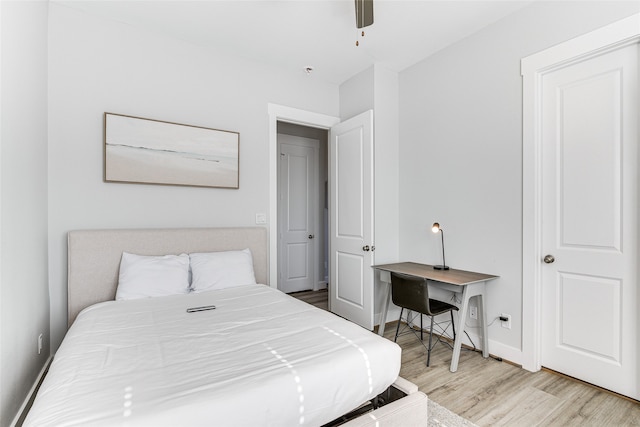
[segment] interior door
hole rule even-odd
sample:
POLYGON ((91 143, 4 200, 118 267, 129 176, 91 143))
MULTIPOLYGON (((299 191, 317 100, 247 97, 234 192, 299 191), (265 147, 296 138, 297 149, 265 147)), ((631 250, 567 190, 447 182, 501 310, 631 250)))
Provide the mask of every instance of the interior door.
POLYGON ((332 127, 330 134, 329 161, 330 201, 330 305, 331 311, 372 331, 374 324, 374 300, 373 253, 374 249, 373 220, 373 111, 368 111, 332 127))
POLYGON ((638 237, 638 113, 638 43, 568 65, 542 76, 542 146, 543 176, 542 187, 543 261, 541 358, 543 366, 640 400, 638 353, 638 237))
POLYGON ((288 293, 314 289, 315 273, 315 246, 317 229, 316 222, 318 182, 318 147, 313 144, 318 142, 308 138, 279 134, 278 138, 280 151, 279 168, 279 214, 280 222, 279 227, 280 233, 279 258, 280 262, 278 287, 281 291, 288 293))

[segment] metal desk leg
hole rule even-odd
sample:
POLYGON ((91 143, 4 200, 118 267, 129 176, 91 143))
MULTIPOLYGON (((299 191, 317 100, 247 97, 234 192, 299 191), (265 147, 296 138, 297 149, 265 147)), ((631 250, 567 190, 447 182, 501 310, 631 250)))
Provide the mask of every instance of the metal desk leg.
POLYGON ((383 336, 384 334, 387 316, 391 298, 391 284, 388 282, 382 282, 386 284, 386 286, 384 286, 386 294, 383 300, 384 301, 382 310, 380 316, 380 320, 378 332, 378 335, 383 336))
POLYGON ((458 312, 458 329, 456 333, 456 337, 454 344, 450 369, 451 372, 456 372, 457 370, 460 354, 462 342, 462 338, 464 334, 465 326, 465 321, 467 314, 469 303, 469 286, 468 285, 464 286, 463 285, 462 300, 461 306, 458 312))
POLYGON ((462 294, 462 303, 458 313, 458 329, 454 344, 452 360, 450 368, 451 373, 457 371, 465 325, 470 299, 477 296, 478 309, 479 311, 479 318, 481 321, 482 345, 483 357, 487 358, 489 356, 488 347, 488 331, 486 319, 486 312, 484 296, 485 292, 485 282, 476 282, 464 286, 462 294))
POLYGON ((481 322, 482 344, 482 353, 484 358, 489 358, 488 346, 489 348, 488 337, 488 329, 487 325, 486 312, 484 292, 484 282, 481 285, 481 292, 476 296, 478 304, 479 318, 481 322))

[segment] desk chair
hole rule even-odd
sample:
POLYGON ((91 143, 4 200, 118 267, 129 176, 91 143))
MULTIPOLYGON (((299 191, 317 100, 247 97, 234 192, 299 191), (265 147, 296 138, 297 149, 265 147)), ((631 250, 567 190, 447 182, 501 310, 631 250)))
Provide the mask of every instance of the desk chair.
MULTIPOLYGON (((451 316, 451 324, 453 328, 453 335, 454 341, 456 335, 453 314, 453 310, 457 311, 459 307, 442 301, 429 299, 428 284, 426 279, 413 276, 409 276, 398 273, 391 272, 392 300, 395 305, 401 307, 401 311, 394 340, 396 343, 399 332, 400 323, 404 309, 420 313, 420 338, 423 342, 422 314, 426 315, 431 317, 431 325, 429 331, 429 343, 427 349, 427 366, 430 366, 430 358, 432 347, 432 339, 434 324, 434 317, 443 313, 450 312, 451 316)), ((410 321, 407 317, 407 325, 410 321)))

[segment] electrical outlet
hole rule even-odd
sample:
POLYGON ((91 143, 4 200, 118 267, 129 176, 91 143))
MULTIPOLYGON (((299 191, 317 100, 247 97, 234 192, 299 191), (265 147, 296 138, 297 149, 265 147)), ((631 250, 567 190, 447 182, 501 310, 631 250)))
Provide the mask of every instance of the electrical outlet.
POLYGON ((507 320, 501 320, 501 326, 504 328, 511 329, 511 315, 507 314, 501 313, 501 317, 507 318, 507 320))
POLYGON ((43 335, 41 332, 38 337, 38 354, 41 354, 43 343, 43 335))
POLYGON ((469 314, 471 319, 473 319, 477 320, 478 318, 478 314, 477 310, 478 310, 477 306, 470 306, 470 310, 469 314))

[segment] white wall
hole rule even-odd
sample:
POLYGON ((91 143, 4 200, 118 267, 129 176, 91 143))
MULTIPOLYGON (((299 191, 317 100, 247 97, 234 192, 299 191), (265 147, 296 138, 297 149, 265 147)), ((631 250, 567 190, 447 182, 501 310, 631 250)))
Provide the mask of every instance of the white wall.
POLYGON ((66 234, 69 230, 86 228, 181 227, 255 225, 255 213, 269 213, 268 102, 324 114, 338 116, 338 87, 310 78, 300 70, 286 71, 235 58, 124 24, 92 16, 55 3, 50 5, 49 116, 50 123, 49 230, 52 349, 57 348, 66 330, 66 234), (240 132, 240 190, 107 183, 103 183, 103 115, 104 111, 240 132))
POLYGON ((374 95, 375 157, 375 238, 376 242, 375 262, 379 264, 399 261, 399 247, 399 159, 399 74, 376 64, 374 68, 374 95))
POLYGON ((1 103, 0 110, 0 350, 0 425, 6 426, 10 424, 49 356, 49 299, 47 283, 47 27, 47 2, 1 1, 0 6, 1 23, 0 28, 1 51, 0 82, 1 103), (37 338, 42 332, 44 340, 42 352, 38 355, 37 338))
POLYGON ((522 84, 519 59, 637 12, 640 6, 637 2, 537 2, 400 73, 400 213, 400 258, 431 263, 441 263, 440 236, 427 232, 432 222, 439 221, 444 230, 447 264, 453 267, 500 275, 488 287, 488 316, 490 321, 501 313, 512 314, 512 330, 501 328, 498 321, 490 329, 490 350, 512 360, 521 357, 522 327, 522 283, 522 84))
POLYGON ((346 120, 359 114, 375 107, 374 91, 375 79, 375 68, 373 66, 351 77, 340 85, 340 116, 341 120, 346 120))

